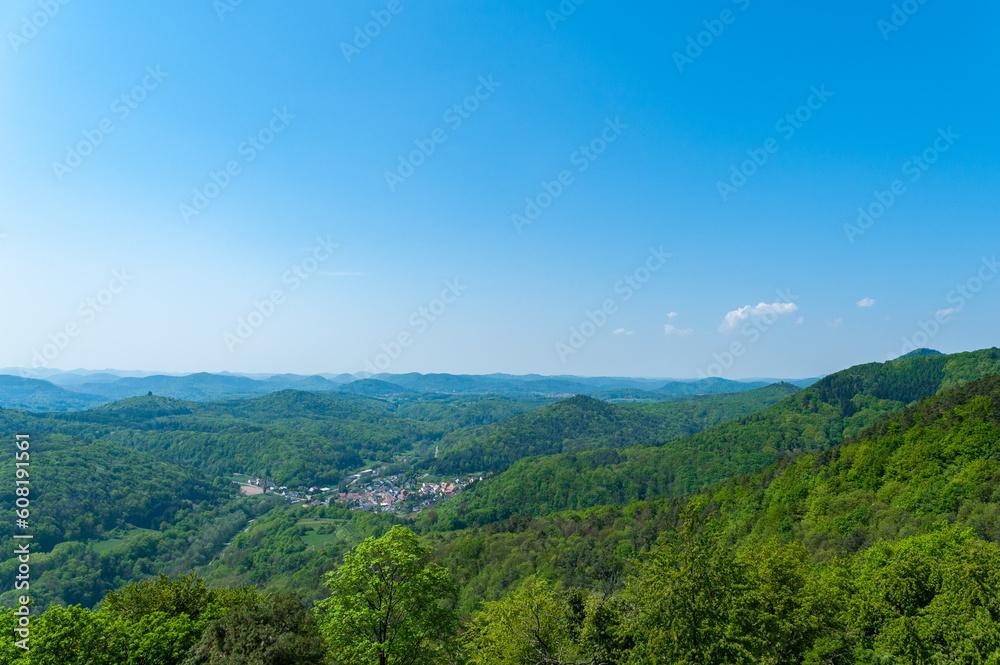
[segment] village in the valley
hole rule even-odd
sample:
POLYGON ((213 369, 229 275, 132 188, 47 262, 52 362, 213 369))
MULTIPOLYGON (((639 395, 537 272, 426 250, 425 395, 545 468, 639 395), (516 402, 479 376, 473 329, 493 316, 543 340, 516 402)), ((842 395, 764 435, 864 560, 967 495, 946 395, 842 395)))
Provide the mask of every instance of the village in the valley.
POLYGON ((415 513, 455 495, 482 477, 470 477, 431 481, 425 481, 429 473, 418 479, 407 479, 406 473, 381 477, 378 469, 367 469, 346 477, 340 488, 310 486, 300 486, 293 488, 282 486, 263 478, 251 477, 244 474, 234 473, 239 479, 232 481, 239 484, 241 493, 247 496, 268 494, 280 496, 291 502, 312 506, 330 506, 338 503, 353 510, 406 514, 415 513))

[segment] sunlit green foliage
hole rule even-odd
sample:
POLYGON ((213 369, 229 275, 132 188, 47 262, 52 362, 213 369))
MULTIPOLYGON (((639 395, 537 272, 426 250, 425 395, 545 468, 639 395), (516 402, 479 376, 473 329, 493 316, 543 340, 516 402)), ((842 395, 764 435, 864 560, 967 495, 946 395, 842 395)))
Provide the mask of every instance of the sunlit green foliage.
POLYGON ((483 482, 439 510, 448 526, 481 525, 515 516, 535 516, 565 510, 579 510, 612 503, 622 505, 659 496, 683 496, 743 474, 755 471, 798 453, 822 451, 880 421, 884 416, 901 411, 908 403, 937 394, 943 386, 963 383, 1000 370, 1000 349, 988 350, 949 356, 929 356, 856 366, 829 376, 773 406, 735 421, 720 424, 703 432, 655 446, 635 446, 614 450, 597 450, 521 460, 496 477, 483 482))
POLYGON ((429 561, 430 549, 421 545, 412 531, 396 525, 384 537, 367 539, 346 557, 342 566, 327 575, 326 582, 332 596, 318 604, 321 632, 327 641, 330 657, 339 665, 419 665, 445 661, 449 652, 456 624, 455 612, 450 608, 457 592, 445 569, 429 561))
POLYGON ((440 458, 435 462, 436 472, 450 474, 502 470, 519 459, 530 456, 575 452, 599 448, 614 448, 659 443, 698 432, 714 425, 753 413, 799 391, 798 387, 782 383, 741 393, 692 397, 669 402, 612 404, 581 395, 500 423, 480 428, 466 428, 451 433, 442 438, 440 458))

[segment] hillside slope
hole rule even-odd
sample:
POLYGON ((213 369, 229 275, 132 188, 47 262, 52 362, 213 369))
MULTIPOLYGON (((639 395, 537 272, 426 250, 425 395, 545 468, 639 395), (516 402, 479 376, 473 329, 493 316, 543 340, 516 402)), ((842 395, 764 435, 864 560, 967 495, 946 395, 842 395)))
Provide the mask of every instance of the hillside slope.
POLYGON ((103 403, 109 400, 98 396, 76 392, 59 386, 45 380, 25 378, 8 375, 0 375, 0 408, 17 409, 27 409, 37 411, 63 411, 89 408, 103 403))
POLYGON ((520 460, 498 476, 477 484, 472 490, 452 499, 442 510, 460 523, 483 524, 518 515, 536 516, 551 512, 613 503, 623 505, 632 501, 664 495, 677 497, 745 473, 760 469, 792 453, 822 450, 856 434, 888 414, 900 412, 907 404, 1000 370, 1000 349, 987 350, 944 356, 925 356, 857 366, 831 375, 774 406, 754 414, 660 446, 638 446, 615 450, 609 449, 520 460))
POLYGON ((1000 376, 992 375, 912 405, 831 450, 799 456, 747 477, 736 479, 709 493, 710 507, 722 511, 734 538, 766 539, 773 536, 798 540, 814 551, 854 551, 871 546, 877 539, 916 534, 941 518, 972 527, 983 540, 1000 541, 1000 376))
MULTIPOLYGON (((772 538, 800 543, 813 561, 863 551, 880 541, 898 543, 931 530, 941 520, 972 529, 983 540, 1000 544, 1000 376, 994 374, 910 406, 826 451, 798 454, 690 497, 706 516, 714 513, 727 536, 726 545, 768 544, 772 538)), ((433 534, 440 562, 452 571, 462 590, 461 606, 471 608, 483 600, 494 600, 527 576, 536 575, 574 587, 592 587, 625 575, 627 558, 653 548, 659 535, 677 525, 680 507, 689 499, 664 497, 622 505, 608 505, 538 517, 514 517, 480 527, 433 534)), ((423 525, 433 526, 425 515, 423 525)))
POLYGON ((285 485, 337 484, 345 471, 362 466, 367 458, 389 462, 397 452, 424 451, 440 438, 441 430, 432 425, 396 417, 384 403, 348 394, 337 400, 307 392, 284 390, 256 398, 217 402, 184 402, 158 397, 135 397, 82 413, 52 415, 44 426, 95 438, 153 454, 166 461, 195 466, 208 475, 224 475, 236 472, 265 476, 285 485))
POLYGON ((788 384, 776 384, 752 391, 723 395, 701 396, 663 403, 611 404, 580 395, 499 423, 479 428, 458 430, 447 435, 441 441, 441 454, 434 467, 439 474, 456 474, 501 470, 523 457, 576 452, 599 448, 613 448, 658 443, 697 432, 722 422, 744 416, 776 403, 800 390, 788 384))
MULTIPOLYGON (((91 605, 122 583, 164 570, 177 570, 206 562, 248 520, 229 483, 213 483, 196 469, 163 462, 152 455, 105 442, 86 441, 59 434, 45 433, 32 428, 29 453, 30 515, 28 519, 32 556, 31 594, 40 610, 51 603, 91 605), (99 552, 93 548, 103 542, 107 546, 99 552)), ((10 542, 14 532, 15 486, 11 481, 0 488, 0 538, 10 542)), ((19 562, 11 548, 0 557, 0 574, 12 580, 19 562)), ((15 463, 13 452, 0 458, 0 475, 14 479, 15 463)), ((8 605, 16 593, 11 585, 0 594, 0 603, 8 605)), ((4 431, 12 425, 5 410, 0 418, 4 431)))

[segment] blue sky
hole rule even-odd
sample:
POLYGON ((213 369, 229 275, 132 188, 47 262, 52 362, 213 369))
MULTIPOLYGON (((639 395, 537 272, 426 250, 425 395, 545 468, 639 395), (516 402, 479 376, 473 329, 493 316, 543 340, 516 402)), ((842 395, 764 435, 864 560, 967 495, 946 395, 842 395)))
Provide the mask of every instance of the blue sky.
POLYGON ((949 352, 995 346, 1000 288, 992 261, 1000 243, 997 5, 989 2, 830 2, 799 5, 720 0, 684 4, 532 1, 506 3, 381 1, 276 3, 230 0, 165 3, 11 0, 0 11, 0 295, 4 303, 0 366, 258 372, 486 372, 683 377, 812 376, 897 354, 913 341, 949 352), (882 213, 858 226, 859 207, 878 213, 882 213))

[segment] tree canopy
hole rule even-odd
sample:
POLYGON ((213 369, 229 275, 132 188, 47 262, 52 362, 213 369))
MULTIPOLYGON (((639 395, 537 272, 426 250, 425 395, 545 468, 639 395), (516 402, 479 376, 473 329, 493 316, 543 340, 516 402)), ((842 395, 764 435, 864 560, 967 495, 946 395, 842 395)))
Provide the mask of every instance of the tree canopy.
POLYGON ((420 544, 416 535, 406 527, 396 526, 381 538, 369 538, 346 556, 343 565, 325 577, 332 596, 318 604, 321 630, 328 643, 330 656, 338 665, 420 665, 437 662, 450 648, 456 621, 453 605, 457 592, 445 569, 429 561, 433 550, 420 544))

